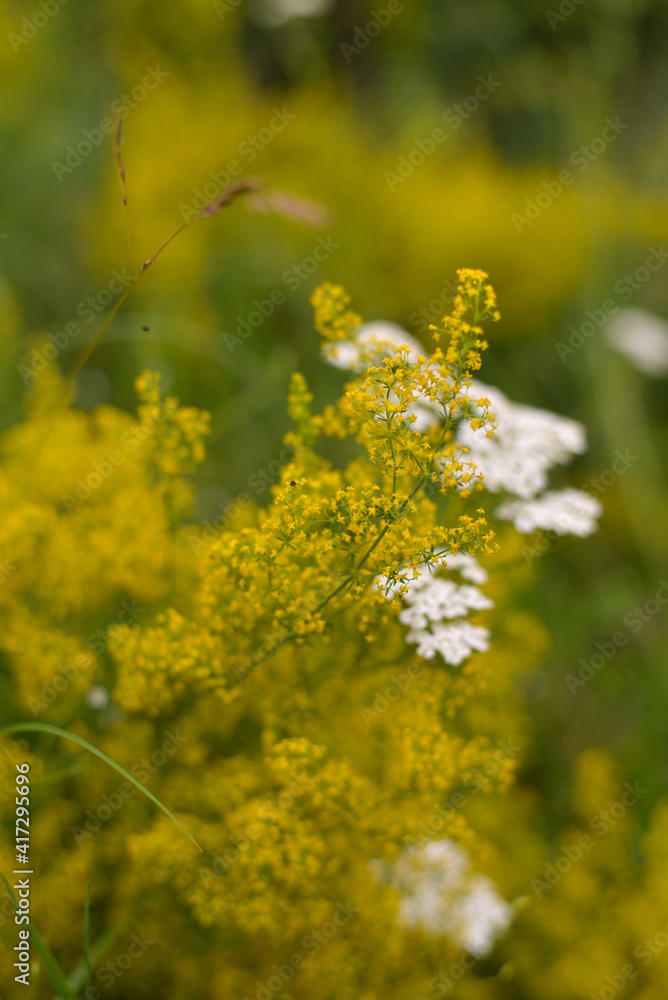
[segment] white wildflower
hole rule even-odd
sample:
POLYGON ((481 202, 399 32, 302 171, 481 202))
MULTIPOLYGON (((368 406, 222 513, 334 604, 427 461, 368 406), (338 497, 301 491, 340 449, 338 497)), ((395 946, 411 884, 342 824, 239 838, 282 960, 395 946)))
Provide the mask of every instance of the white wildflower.
POLYGON ((550 491, 535 499, 510 501, 503 504, 495 511, 496 516, 504 520, 511 520, 520 533, 529 534, 538 529, 554 532, 559 535, 571 534, 586 537, 597 530, 597 519, 602 513, 603 509, 599 500, 582 491, 575 489, 565 489, 558 491, 550 491))
POLYGON ((480 958, 490 953, 498 936, 510 926, 514 913, 513 907, 499 895, 492 881, 485 875, 473 873, 468 855, 457 843, 449 839, 427 842, 422 848, 404 851, 394 865, 388 866, 378 862, 372 862, 372 867, 378 878, 388 882, 400 893, 399 920, 405 926, 420 927, 428 933, 447 937, 475 957, 480 958))
POLYGON ((354 371, 360 371, 372 364, 376 364, 384 358, 394 356, 399 348, 405 345, 409 350, 408 358, 413 362, 425 353, 421 344, 401 327, 397 324, 383 321, 376 321, 363 324, 356 330, 354 340, 340 340, 324 343, 322 350, 325 360, 339 368, 354 371))
POLYGON ((446 563, 448 570, 457 569, 462 577, 472 583, 481 585, 487 582, 488 578, 488 573, 478 562, 475 557, 466 553, 461 552, 447 556, 446 563))
POLYGON ((87 691, 85 697, 86 702, 92 709, 101 710, 106 708, 110 700, 110 694, 107 688, 100 685, 94 684, 87 691))
POLYGON ((399 619, 402 623, 417 629, 427 628, 428 624, 440 622, 444 619, 465 617, 470 610, 483 610, 493 607, 493 602, 476 587, 471 585, 458 586, 454 581, 434 576, 422 576, 408 584, 408 591, 403 600, 410 606, 399 613, 399 619))
POLYGON ((668 323, 643 309, 631 308, 623 310, 609 322, 606 328, 606 337, 611 346, 624 355, 638 371, 644 374, 660 378, 668 373, 668 323))
POLYGON ((468 621, 459 620, 448 624, 433 624, 430 630, 415 630, 408 633, 406 637, 408 642, 417 644, 417 654, 427 659, 432 659, 438 653, 446 663, 457 667, 474 651, 487 652, 489 648, 490 632, 485 628, 471 625, 468 621))
POLYGON ((487 386, 474 380, 469 392, 472 399, 488 397, 497 427, 492 437, 488 437, 485 427, 475 430, 467 423, 460 427, 457 437, 459 442, 470 449, 470 458, 482 473, 485 489, 494 492, 503 490, 525 499, 531 499, 547 487, 549 469, 557 464, 566 464, 574 454, 581 454, 587 449, 584 427, 577 422, 546 410, 512 402, 497 388, 487 386))
MULTIPOLYGON (((438 653, 450 665, 458 665, 475 650, 484 652, 488 651, 490 634, 487 629, 472 625, 464 619, 470 611, 491 609, 495 604, 478 587, 466 584, 460 585, 451 580, 433 574, 433 567, 422 565, 415 574, 408 568, 400 574, 398 580, 391 582, 379 576, 374 583, 391 601, 403 590, 403 601, 407 605, 399 614, 399 621, 411 629, 406 636, 408 642, 416 644, 418 655, 431 659, 438 653)), ((471 555, 458 554, 443 556, 434 563, 447 563, 447 568, 459 568, 462 573, 473 574, 480 583, 487 579, 487 574, 471 555)))

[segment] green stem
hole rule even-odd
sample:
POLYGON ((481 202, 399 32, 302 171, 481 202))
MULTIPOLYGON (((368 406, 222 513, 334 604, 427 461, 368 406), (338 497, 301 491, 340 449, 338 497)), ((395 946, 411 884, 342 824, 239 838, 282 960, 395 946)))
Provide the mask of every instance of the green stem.
MULTIPOLYGON (((312 614, 316 614, 324 607, 339 593, 356 579, 359 573, 391 526, 391 522, 388 522, 368 549, 360 561, 347 576, 345 580, 323 599, 312 614)), ((431 470, 420 478, 412 491, 401 506, 395 520, 401 516, 412 499, 428 480, 433 470, 433 460, 431 470)), ((435 450, 436 455, 440 451, 445 439, 448 428, 445 426, 435 450)))

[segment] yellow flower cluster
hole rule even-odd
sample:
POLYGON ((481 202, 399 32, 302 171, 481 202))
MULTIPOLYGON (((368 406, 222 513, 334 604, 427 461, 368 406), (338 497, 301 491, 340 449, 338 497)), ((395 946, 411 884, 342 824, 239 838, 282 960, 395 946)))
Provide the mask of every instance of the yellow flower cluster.
MULTIPOLYGON (((138 929, 154 943, 121 982, 131 995, 234 997, 303 996, 313 1000, 396 1000, 443 995, 448 975, 465 1000, 596 996, 630 962, 637 973, 628 980, 642 1000, 662 1000, 668 956, 660 936, 668 922, 668 810, 657 808, 644 844, 646 868, 639 867, 637 829, 642 788, 626 788, 606 756, 590 750, 578 763, 572 818, 550 845, 535 792, 513 778, 528 753, 534 725, 516 683, 545 650, 546 635, 533 614, 512 608, 514 590, 530 580, 513 529, 504 526, 498 552, 446 436, 414 430, 409 411, 418 396, 441 408, 442 424, 452 431, 475 412, 465 401, 465 383, 483 348, 476 327, 496 306, 482 274, 463 272, 457 314, 446 322, 454 354, 417 358, 404 349, 358 373, 336 407, 315 415, 304 378, 294 377, 287 406, 296 428, 287 438, 294 453, 266 509, 251 510, 196 553, 190 543, 188 476, 201 458, 208 417, 160 396, 157 375, 139 378, 139 420, 108 406, 85 414, 65 406, 56 376, 41 374, 28 419, 4 435, 0 468, 0 556, 12 568, 0 586, 0 681, 10 717, 56 722, 100 748, 161 800, 205 848, 202 856, 148 798, 78 746, 43 733, 32 747, 18 739, 0 741, 0 789, 4 816, 12 817, 15 763, 31 764, 35 922, 68 973, 80 965, 86 879, 91 878, 93 945, 102 944, 99 962, 114 961, 138 929), (445 838, 455 842, 516 910, 513 927, 487 959, 461 966, 462 945, 401 921, 401 895, 376 873, 425 843, 445 838), (474 652, 459 668, 418 657, 397 614, 408 583, 422 566, 438 569, 455 552, 484 555, 493 607, 475 613, 495 636, 489 653, 474 652), (341 469, 316 449, 323 435, 350 437, 358 455, 341 469), (97 709, 85 695, 93 680, 111 689, 111 704, 97 709)), ((337 328, 349 305, 330 290, 315 297, 322 332, 337 328)), ((0 871, 13 871, 12 827, 0 832, 0 871)), ((9 933, 0 943, 0 974, 11 982, 14 941, 9 933)), ((14 926, 10 902, 1 898, 0 929, 14 926)), ((48 995, 43 968, 34 972, 37 988, 48 995)))
POLYGON ((342 287, 325 282, 317 288, 311 300, 315 310, 315 328, 327 340, 340 340, 347 339, 362 322, 361 317, 349 308, 351 299, 342 287))
POLYGON ((480 368, 480 353, 489 346, 483 338, 483 330, 480 324, 484 319, 499 320, 500 314, 496 307, 496 297, 493 287, 486 282, 487 275, 484 271, 469 269, 459 269, 458 274, 457 294, 454 299, 454 308, 451 316, 444 318, 442 329, 435 325, 429 326, 438 342, 442 333, 447 333, 450 337, 446 358, 456 379, 466 381, 472 372, 480 368))
MULTIPOLYGON (((329 641, 332 619, 356 601, 360 633, 372 640, 391 611, 373 583, 381 576, 389 586, 409 567, 441 564, 449 552, 490 552, 492 537, 481 510, 461 514, 452 528, 438 524, 435 505, 424 493, 429 488, 457 496, 463 504, 476 474, 452 440, 458 425, 473 418, 469 399, 453 386, 453 367, 438 350, 433 358, 411 361, 403 350, 397 358, 367 369, 346 388, 332 432, 352 435, 367 454, 340 471, 318 454, 314 446, 320 434, 332 431, 325 416, 311 415, 311 396, 301 375, 293 378, 287 409, 298 427, 286 442, 294 449, 293 460, 283 468, 271 509, 257 512, 256 525, 222 533, 209 548, 189 618, 171 609, 149 626, 124 627, 115 634, 111 646, 119 668, 118 696, 124 708, 156 714, 191 693, 215 692, 225 700, 236 698, 241 684, 286 645, 288 658, 305 640, 329 641), (442 411, 443 427, 423 434, 411 429, 411 419, 404 419, 417 394, 427 398, 442 411)), ((337 337, 344 316, 347 331, 351 316, 344 293, 328 286, 315 292, 316 324, 326 336, 337 337)), ((177 470, 190 458, 171 447, 177 470)), ((201 419, 193 424, 196 443, 205 427, 201 419)), ((143 406, 149 418, 156 403, 152 396, 143 406)), ((139 384, 143 392, 154 392, 150 379, 139 384)), ((167 480, 171 469, 163 462, 161 471, 167 480)), ((464 291, 472 304, 477 293, 464 291)))

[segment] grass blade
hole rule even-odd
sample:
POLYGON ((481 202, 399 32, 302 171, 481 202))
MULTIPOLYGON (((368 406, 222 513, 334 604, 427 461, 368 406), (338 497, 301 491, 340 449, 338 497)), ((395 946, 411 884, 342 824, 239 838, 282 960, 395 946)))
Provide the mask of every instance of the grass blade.
MULTIPOLYGON (((118 939, 130 921, 130 915, 126 912, 114 926, 107 931, 92 945, 90 955, 90 964, 94 969, 108 950, 118 939)), ((87 983, 87 962, 84 958, 68 976, 71 991, 77 996, 87 983)))
POLYGON ((101 751, 81 738, 62 729, 47 723, 31 722, 21 722, 0 727, 0 736, 23 732, 30 732, 49 733, 74 742, 83 747, 104 761, 117 771, 150 799, 183 831, 202 853, 203 849, 189 832, 167 808, 146 788, 123 768, 101 751))
POLYGON ((92 966, 90 946, 90 880, 87 881, 87 890, 85 911, 84 932, 84 952, 88 984, 92 984, 92 966))

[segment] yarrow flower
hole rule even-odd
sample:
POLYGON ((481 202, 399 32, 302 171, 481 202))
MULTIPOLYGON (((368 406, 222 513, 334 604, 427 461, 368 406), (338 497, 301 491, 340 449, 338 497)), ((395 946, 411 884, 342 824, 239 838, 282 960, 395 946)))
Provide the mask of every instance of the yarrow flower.
POLYGON ((427 659, 433 659, 437 652, 447 664, 459 666, 473 651, 488 652, 490 644, 490 632, 482 627, 473 625, 467 621, 461 620, 448 624, 432 624, 430 629, 412 630, 407 635, 407 641, 417 644, 417 654, 427 659))
POLYGON ((458 439, 470 449, 471 458, 481 471, 485 489, 493 492, 504 491, 526 499, 533 498, 548 486, 548 471, 557 464, 566 464, 574 455, 583 453, 587 448, 584 428, 577 422, 546 410, 512 402, 498 389, 475 381, 472 392, 489 398, 497 426, 493 439, 467 424, 461 427, 458 439))
POLYGON ((387 865, 377 861, 372 862, 372 869, 377 878, 392 885, 400 893, 399 920, 404 926, 421 928, 431 935, 445 936, 477 958, 482 958, 490 953, 498 936, 510 927, 515 909, 500 896, 491 880, 485 875, 472 873, 469 855, 451 838, 429 841, 419 849, 405 850, 394 865, 387 865))
MULTIPOLYGON (((399 613, 399 621, 410 628, 406 640, 417 645, 419 655, 431 660, 438 653, 446 663, 457 666, 475 650, 484 652, 488 651, 490 635, 488 630, 463 620, 470 611, 491 609, 495 603, 474 585, 457 585, 453 580, 434 575, 431 567, 422 565, 411 579, 408 573, 401 575, 392 583, 379 578, 375 585, 392 599, 400 595, 408 606, 399 613)), ((474 577, 477 582, 485 582, 488 574, 471 555, 459 553, 447 557, 447 570, 459 568, 462 577, 474 577)))
POLYGON ((458 569, 462 578, 477 584, 483 584, 487 582, 488 578, 488 572, 478 562, 473 555, 460 552, 447 557, 447 569, 458 569))
POLYGON ((507 502, 495 510, 496 516, 502 519, 512 521, 519 532, 529 534, 536 530, 552 531, 559 535, 572 534, 584 538, 597 530, 597 518, 601 516, 603 509, 599 500, 582 491, 573 489, 547 492, 534 500, 519 500, 507 502))
MULTIPOLYGON (((21 717, 76 721, 76 735, 139 777, 146 763, 156 799, 134 796, 131 811, 110 823, 109 775, 99 767, 73 767, 68 740, 53 741, 47 773, 68 778, 51 785, 52 807, 40 809, 40 835, 30 846, 49 913, 45 932, 69 962, 78 954, 82 893, 91 862, 103 865, 93 904, 100 932, 130 907, 159 934, 170 995, 259 996, 292 988, 307 996, 402 998, 460 989, 468 997, 579 995, 600 989, 597 969, 616 969, 659 920, 668 813, 659 809, 648 833, 647 905, 625 909, 615 878, 627 885, 637 860, 637 830, 628 815, 615 823, 611 851, 581 851, 574 875, 530 881, 542 900, 504 945, 503 969, 497 977, 462 960, 427 985, 436 962, 459 946, 478 958, 487 955, 515 912, 486 874, 490 848, 504 852, 504 894, 525 891, 530 873, 543 874, 535 798, 526 786, 507 798, 530 721, 513 681, 537 662, 547 642, 541 623, 512 599, 516 581, 523 586, 525 567, 490 563, 498 611, 483 591, 488 570, 477 560, 493 550, 493 536, 474 492, 482 485, 474 447, 484 462, 493 429, 492 404, 472 381, 483 348, 479 320, 494 317, 494 299, 482 273, 465 271, 447 345, 428 356, 403 334, 351 377, 338 404, 315 413, 305 379, 294 374, 287 407, 294 426, 266 505, 245 504, 214 531, 193 519, 191 475, 203 456, 209 417, 161 394, 157 373, 140 375, 138 419, 109 405, 86 412, 65 403, 72 394, 49 365, 32 390, 27 418, 2 435, 0 553, 10 576, 0 590, 2 681, 21 717), (339 467, 318 447, 324 435, 345 439, 355 457, 339 467), (444 670, 436 657, 456 666, 489 646, 490 634, 476 618, 504 623, 488 656, 477 656, 462 670, 444 670), (318 963, 284 964, 298 940, 320 948, 318 963), (201 960, 194 963, 178 942, 194 942, 201 960), (393 895, 400 919, 381 917, 393 895), (121 607, 132 623, 108 625, 121 607), (203 846, 202 855, 187 844, 184 828, 203 846), (583 944, 564 960, 565 939, 583 944), (469 428, 476 432, 468 452, 462 438, 469 428), (178 826, 154 804, 179 814, 178 826)), ((584 831, 624 793, 599 751, 592 751, 576 782, 577 822, 584 831)), ((346 350, 363 328, 342 291, 330 286, 316 292, 316 320, 327 340, 346 350)), ((5 734, 0 747, 0 787, 13 804, 18 764, 39 785, 44 774, 39 743, 5 734)), ((505 483, 498 503, 516 503, 515 522, 545 525, 559 507, 559 496, 513 494, 505 483)), ((15 958, 6 947, 0 954, 7 981, 15 958)), ((554 843, 577 842, 572 825, 554 843)), ((11 843, 7 829, 1 846, 9 864, 11 843)), ((657 967, 655 996, 662 1000, 663 980, 657 967)))
POLYGON ((626 357, 629 362, 641 373, 655 377, 662 377, 668 374, 668 324, 662 319, 642 309, 634 308, 623 310, 610 321, 606 328, 606 337, 611 346, 626 357))

